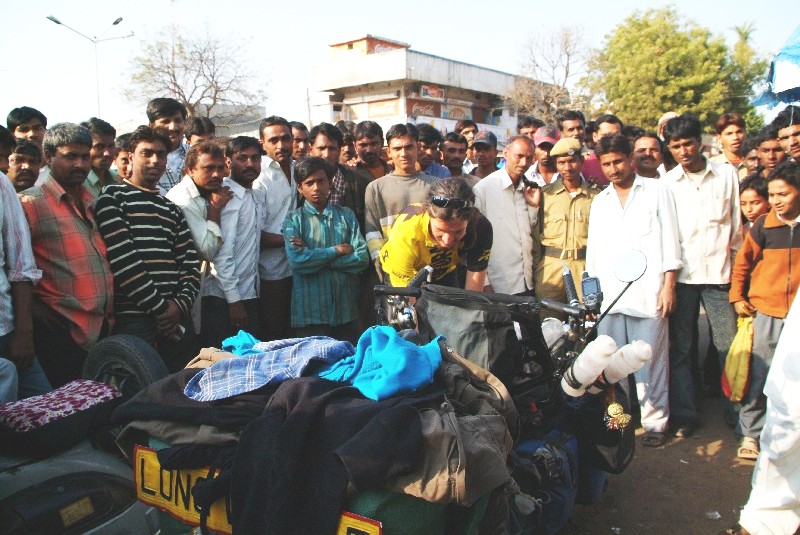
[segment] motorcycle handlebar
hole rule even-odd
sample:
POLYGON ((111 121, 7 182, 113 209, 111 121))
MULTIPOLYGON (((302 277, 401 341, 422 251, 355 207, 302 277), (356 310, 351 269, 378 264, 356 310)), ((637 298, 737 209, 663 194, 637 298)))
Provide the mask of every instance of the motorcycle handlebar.
MULTIPOLYGON (((518 296, 505 294, 473 292, 468 290, 461 290, 466 294, 473 294, 484 298, 489 302, 497 304, 513 305, 516 304, 534 304, 539 303, 541 307, 573 317, 583 317, 586 311, 583 307, 569 305, 547 298, 543 298, 539 300, 532 296, 518 296)), ((379 296, 393 296, 412 297, 419 298, 422 292, 422 288, 407 287, 397 287, 386 285, 376 285, 374 288, 375 294, 379 296)))

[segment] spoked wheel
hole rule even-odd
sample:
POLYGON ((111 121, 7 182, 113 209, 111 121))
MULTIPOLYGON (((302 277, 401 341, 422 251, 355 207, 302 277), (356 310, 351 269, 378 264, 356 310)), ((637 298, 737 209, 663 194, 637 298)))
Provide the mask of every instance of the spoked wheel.
POLYGON ((168 371, 163 361, 155 349, 142 339, 131 335, 114 335, 103 339, 95 345, 89 353, 84 364, 83 376, 115 387, 123 394, 123 401, 127 401, 145 387, 168 375, 168 371))

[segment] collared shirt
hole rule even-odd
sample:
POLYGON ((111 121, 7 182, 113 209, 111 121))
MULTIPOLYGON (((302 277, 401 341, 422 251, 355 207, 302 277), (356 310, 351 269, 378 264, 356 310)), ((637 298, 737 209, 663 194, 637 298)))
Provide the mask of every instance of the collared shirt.
POLYGON ((165 172, 160 179, 158 183, 158 187, 161 194, 164 195, 180 182, 183 175, 185 158, 190 147, 186 142, 182 140, 178 148, 167 154, 167 167, 165 172))
POLYGON ((448 168, 433 161, 427 168, 422 171, 424 173, 428 175, 432 176, 436 178, 448 178, 452 176, 448 168))
POLYGON ((588 225, 593 198, 601 191, 582 178, 577 191, 573 194, 567 190, 562 177, 557 176, 555 180, 542 189, 542 198, 540 210, 542 214, 541 221, 542 225, 541 246, 558 248, 564 251, 575 251, 585 248, 588 235, 588 225))
POLYGON ((190 230, 198 257, 203 261, 212 261, 222 245, 223 235, 220 226, 215 222, 207 220, 207 213, 208 201, 200 193, 192 179, 187 175, 174 187, 166 194, 166 198, 178 206, 183 213, 190 230))
MULTIPOLYGON (((539 162, 537 161, 532 164, 524 174, 527 179, 535 183, 541 187, 543 187, 548 184, 544 177, 539 170, 539 162)), ((558 174, 556 171, 551 177, 551 183, 556 180, 558 174)))
POLYGON ((662 288, 665 272, 681 269, 680 247, 674 199, 670 190, 659 180, 641 177, 636 175, 623 207, 613 185, 600 192, 593 200, 589 222, 586 262, 586 271, 599 278, 606 299, 603 304, 604 312, 612 301, 624 288, 626 283, 618 280, 614 273, 614 266, 621 255, 630 250, 638 250, 645 254, 647 261, 646 271, 619 300, 611 312, 638 317, 655 317, 658 313, 658 296, 662 288))
POLYGON ((681 259, 683 266, 677 277, 678 282, 689 284, 728 284, 730 280, 732 261, 742 242, 738 187, 739 183, 735 169, 731 165, 707 162, 701 181, 697 184, 686 174, 682 166, 678 165, 661 178, 671 190, 675 200, 681 249, 681 259))
MULTIPOLYGON (((83 185, 92 195, 96 199, 101 193, 104 186, 101 182, 100 177, 96 174, 94 170, 91 169, 83 185)), ((117 176, 109 171, 106 174, 105 185, 113 184, 118 182, 117 176)))
POLYGON ((223 185, 229 187, 234 196, 224 207, 221 214, 221 221, 223 241, 220 249, 214 257, 210 275, 205 279, 201 294, 224 298, 229 304, 248 299, 255 299, 258 295, 258 266, 260 233, 259 223, 263 217, 265 200, 257 201, 255 197, 263 197, 264 191, 247 189, 227 176, 223 181, 223 185))
POLYGON ((29 227, 19 199, 11 182, 6 175, 0 172, 0 336, 4 336, 15 329, 13 305, 11 295, 11 283, 20 282, 30 282, 35 285, 41 278, 42 272, 37 268, 33 254, 29 227))
POLYGON ((368 255, 366 243, 360 232, 355 214, 348 208, 328 204, 322 212, 306 201, 303 206, 289 213, 285 221, 283 231, 288 259, 294 273, 291 308, 291 322, 293 327, 301 327, 309 325, 341 325, 354 320, 358 317, 359 274, 368 265, 368 255), (353 248, 353 252, 339 257, 334 246, 348 242, 353 248), (294 236, 301 238, 306 246, 298 247, 291 245, 289 239, 294 236))
POLYGON ((709 160, 716 163, 725 164, 729 164, 735 168, 740 181, 747 177, 749 173, 748 172, 745 159, 743 157, 738 165, 735 165, 729 161, 725 153, 723 152, 713 157, 709 158, 709 160))
MULTIPOLYGON (((266 202, 264 214, 260 230, 266 232, 274 234, 280 234, 285 219, 288 213, 297 207, 297 191, 294 181, 294 171, 295 161, 291 163, 290 177, 286 177, 278 162, 265 155, 262 159, 262 172, 253 185, 254 190, 264 190, 266 202)), ((284 248, 262 248, 259 255, 259 277, 263 280, 278 280, 290 277, 292 273, 284 248)))
POLYGON ((76 209, 74 201, 51 175, 42 186, 31 188, 19 195, 31 230, 32 246, 37 265, 42 271, 42 278, 34 290, 34 296, 68 322, 70 334, 76 344, 87 350, 96 343, 106 320, 111 324, 113 307, 113 282, 112 273, 106 257, 106 246, 98 230, 92 208, 94 199, 85 188, 81 188, 82 198, 78 200, 84 206, 83 215, 76 209))
POLYGON ((517 294, 534 289, 533 277, 534 265, 533 251, 534 245, 533 238, 538 217, 537 210, 526 203, 523 192, 524 184, 521 179, 514 185, 505 167, 482 179, 472 188, 476 198, 476 206, 492 225, 493 235, 492 253, 489 260, 487 284, 491 284, 495 292, 511 294, 517 294))
POLYGON ((328 200, 329 204, 343 206, 346 192, 345 178, 341 169, 337 164, 334 177, 331 183, 330 194, 328 200))

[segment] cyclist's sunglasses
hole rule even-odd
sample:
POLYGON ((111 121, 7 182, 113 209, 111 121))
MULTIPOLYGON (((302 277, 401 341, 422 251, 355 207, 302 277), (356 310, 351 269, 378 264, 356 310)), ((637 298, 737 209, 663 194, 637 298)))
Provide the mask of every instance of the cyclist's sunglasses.
POLYGON ((446 208, 450 207, 456 209, 460 209, 471 206, 470 202, 466 200, 458 198, 450 198, 442 196, 433 196, 431 199, 431 204, 440 208, 446 208))

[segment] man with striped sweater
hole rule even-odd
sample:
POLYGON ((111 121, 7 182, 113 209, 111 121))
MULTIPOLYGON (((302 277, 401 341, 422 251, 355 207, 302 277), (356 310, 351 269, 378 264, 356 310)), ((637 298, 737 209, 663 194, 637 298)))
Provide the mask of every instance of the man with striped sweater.
POLYGON ((116 325, 113 332, 136 335, 154 344, 172 373, 181 369, 196 352, 194 331, 190 318, 191 307, 199 291, 199 263, 188 225, 180 209, 173 203, 159 194, 158 183, 165 170, 171 140, 162 132, 142 125, 131 136, 128 145, 132 158, 132 176, 121 184, 108 186, 96 202, 96 215, 100 231, 107 246, 107 255, 114 276, 116 325))

